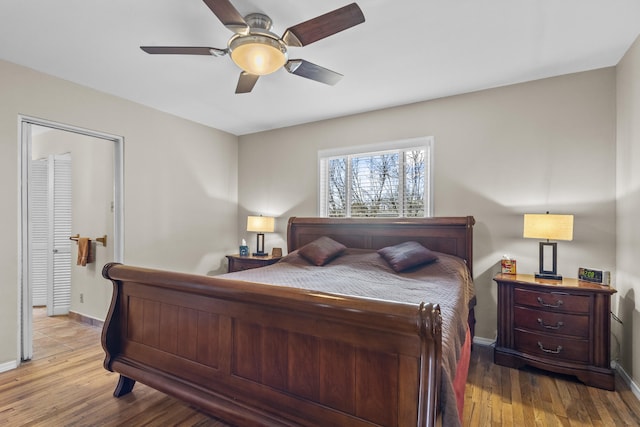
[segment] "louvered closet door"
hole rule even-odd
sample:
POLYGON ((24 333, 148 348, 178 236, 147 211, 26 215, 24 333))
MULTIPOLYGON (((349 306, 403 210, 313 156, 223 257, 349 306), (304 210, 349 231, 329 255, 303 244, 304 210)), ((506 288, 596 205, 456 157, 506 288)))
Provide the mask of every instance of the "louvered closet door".
POLYGON ((49 232, 48 197, 48 163, 47 159, 32 160, 31 175, 31 181, 32 185, 30 194, 31 218, 30 226, 31 246, 30 262, 31 270, 30 278, 31 282, 32 306, 43 306, 47 305, 47 282, 49 243, 48 244, 49 232))
POLYGON ((55 155, 50 161, 49 176, 49 193, 51 230, 53 234, 50 266, 49 297, 47 308, 48 315, 55 315, 68 314, 71 302, 71 242, 70 238, 72 226, 72 187, 71 154, 55 155))

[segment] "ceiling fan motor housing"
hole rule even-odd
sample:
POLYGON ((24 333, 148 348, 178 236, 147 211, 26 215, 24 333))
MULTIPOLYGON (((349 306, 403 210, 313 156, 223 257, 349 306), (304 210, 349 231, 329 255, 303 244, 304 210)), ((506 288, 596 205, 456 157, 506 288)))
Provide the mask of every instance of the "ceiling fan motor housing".
POLYGON ((251 30, 258 29, 262 29, 267 31, 271 31, 273 21, 270 17, 264 14, 260 13, 252 13, 245 16, 244 18, 247 24, 251 30))

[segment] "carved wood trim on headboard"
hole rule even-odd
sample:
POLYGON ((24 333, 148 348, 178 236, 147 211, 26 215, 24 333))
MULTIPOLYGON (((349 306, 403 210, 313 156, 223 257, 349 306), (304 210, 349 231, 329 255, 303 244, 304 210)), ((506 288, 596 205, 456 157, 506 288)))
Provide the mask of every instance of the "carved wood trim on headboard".
POLYGON ((470 271, 473 275, 473 227, 475 220, 473 216, 464 217, 402 218, 349 218, 291 217, 288 223, 287 238, 288 252, 293 251, 322 236, 327 236, 351 248, 378 249, 407 241, 416 241, 432 250, 458 256, 466 261, 470 271))

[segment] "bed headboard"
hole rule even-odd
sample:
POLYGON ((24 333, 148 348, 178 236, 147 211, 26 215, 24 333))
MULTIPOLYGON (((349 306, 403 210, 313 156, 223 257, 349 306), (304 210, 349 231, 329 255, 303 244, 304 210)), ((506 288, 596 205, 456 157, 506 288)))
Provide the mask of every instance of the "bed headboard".
POLYGON ((327 236, 351 248, 378 249, 407 241, 415 241, 432 250, 457 256, 465 260, 472 275, 473 273, 473 227, 475 220, 473 216, 464 217, 402 218, 349 218, 291 217, 288 223, 287 238, 288 252, 293 251, 322 236, 327 236))

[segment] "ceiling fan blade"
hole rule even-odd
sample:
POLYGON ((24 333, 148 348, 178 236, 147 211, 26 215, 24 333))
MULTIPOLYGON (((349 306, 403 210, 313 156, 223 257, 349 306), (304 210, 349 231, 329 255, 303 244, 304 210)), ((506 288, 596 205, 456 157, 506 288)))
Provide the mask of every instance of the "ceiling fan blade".
POLYGON ((235 33, 247 35, 249 32, 249 26, 246 22, 243 17, 231 3, 229 0, 204 0, 204 2, 223 24, 227 28, 235 33))
POLYGON ((211 55, 216 57, 223 56, 227 54, 227 50, 210 47, 180 47, 158 46, 141 46, 140 48, 147 53, 152 54, 172 54, 195 55, 211 55))
POLYGON ((287 71, 293 74, 313 80, 330 85, 334 85, 340 81, 343 75, 341 74, 301 59, 294 59, 289 61, 284 65, 287 71))
POLYGON ((356 3, 351 4, 288 28, 282 36, 282 40, 289 46, 301 47, 307 45, 364 22, 365 20, 363 13, 356 3))
POLYGON ((257 81, 259 77, 258 75, 251 74, 245 71, 242 71, 239 78, 236 89, 235 93, 238 94, 243 93, 247 93, 251 92, 257 81))

